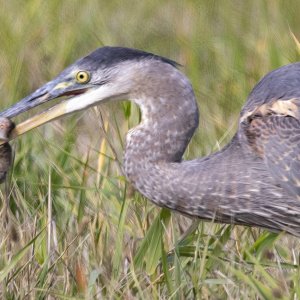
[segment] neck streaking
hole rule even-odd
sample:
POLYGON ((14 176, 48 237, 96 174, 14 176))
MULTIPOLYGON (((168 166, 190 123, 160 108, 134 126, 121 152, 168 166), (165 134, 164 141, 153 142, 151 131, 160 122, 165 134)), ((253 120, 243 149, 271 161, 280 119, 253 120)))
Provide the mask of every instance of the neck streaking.
MULTIPOLYGON (((244 148, 237 136, 222 150, 205 158, 181 162, 182 156, 198 124, 198 110, 192 88, 187 78, 174 67, 164 63, 153 61, 142 68, 137 68, 131 82, 129 98, 140 106, 142 113, 142 122, 128 133, 124 161, 124 170, 127 177, 137 190, 157 205, 169 208, 191 216, 195 216, 205 219, 213 219, 220 222, 252 225, 249 220, 253 220, 253 225, 259 225, 276 230, 277 225, 270 221, 277 218, 276 212, 270 216, 269 202, 282 204, 282 197, 287 197, 279 186, 277 188, 262 163, 244 148), (270 217, 266 220, 266 214, 270 217)), ((280 227, 285 228, 285 224, 280 227)))
POLYGON ((173 163, 177 163, 181 161, 183 154, 198 124, 198 109, 192 87, 188 80, 184 75, 171 65, 164 63, 153 61, 145 66, 133 82, 130 94, 130 98, 141 107, 142 115, 142 121, 138 126, 130 130, 126 139, 126 147, 124 161, 124 170, 128 178, 139 191, 151 200, 160 205, 165 205, 155 200, 159 196, 154 194, 153 185, 158 185, 160 181, 159 177, 163 175, 160 171, 164 172, 166 170, 165 166, 173 163), (159 170, 153 175, 155 169, 159 170))

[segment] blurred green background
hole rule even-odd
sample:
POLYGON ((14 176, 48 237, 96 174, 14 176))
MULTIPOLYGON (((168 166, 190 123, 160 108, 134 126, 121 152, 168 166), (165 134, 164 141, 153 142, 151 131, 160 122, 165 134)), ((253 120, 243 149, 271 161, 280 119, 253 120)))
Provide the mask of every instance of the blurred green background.
MULTIPOLYGON (((127 130, 139 122, 139 109, 128 102, 106 104, 47 125, 27 134, 12 144, 15 151, 15 163, 7 184, 2 187, 1 200, 0 259, 0 299, 80 299, 89 298, 200 299, 300 299, 299 242, 291 236, 270 234, 261 230, 201 222, 185 239, 180 238, 191 224, 191 220, 158 208, 135 192, 122 175, 121 166, 124 138, 127 130)), ((256 0, 234 1, 157 1, 90 1, 67 0, 38 1, 0 0, 0 110, 4 109, 55 76, 71 62, 104 45, 115 45, 137 48, 173 59, 182 65, 181 69, 190 79, 197 95, 200 111, 200 126, 185 155, 187 159, 209 154, 225 145, 234 134, 241 108, 253 86, 264 74, 277 67, 299 60, 299 50, 296 39, 300 37, 300 1, 260 1, 256 0)), ((16 119, 18 123, 32 112, 16 119)))

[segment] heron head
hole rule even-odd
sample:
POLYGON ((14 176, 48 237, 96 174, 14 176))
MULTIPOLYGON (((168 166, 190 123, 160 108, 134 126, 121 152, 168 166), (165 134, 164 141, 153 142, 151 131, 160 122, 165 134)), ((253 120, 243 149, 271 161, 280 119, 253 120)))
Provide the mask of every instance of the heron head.
POLYGON ((126 99, 129 94, 131 78, 128 66, 122 68, 123 65, 135 63, 149 59, 156 59, 176 66, 176 63, 172 61, 153 54, 133 49, 118 47, 104 47, 96 50, 85 57, 80 59, 65 69, 56 77, 41 87, 6 110, 0 113, 0 117, 12 118, 37 106, 57 98, 63 99, 58 104, 18 125, 14 131, 13 135, 18 136, 36 127, 65 115, 93 106, 104 100, 119 99, 126 99))

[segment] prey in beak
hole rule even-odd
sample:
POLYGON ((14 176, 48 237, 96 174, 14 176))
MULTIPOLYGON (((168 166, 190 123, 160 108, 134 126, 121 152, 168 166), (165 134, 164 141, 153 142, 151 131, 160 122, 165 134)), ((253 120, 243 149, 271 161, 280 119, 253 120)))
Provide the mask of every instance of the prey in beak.
POLYGON ((1 118, 0 116, 0 140, 3 144, 0 145, 0 184, 4 182, 7 174, 13 161, 13 154, 11 146, 7 143, 9 134, 14 128, 15 127, 14 123, 10 120, 6 118, 1 118))

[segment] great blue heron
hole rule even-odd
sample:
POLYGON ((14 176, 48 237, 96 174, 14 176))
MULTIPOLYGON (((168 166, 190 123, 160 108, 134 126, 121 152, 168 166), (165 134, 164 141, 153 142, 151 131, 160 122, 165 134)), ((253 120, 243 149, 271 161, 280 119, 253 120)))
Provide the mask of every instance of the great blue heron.
POLYGON ((191 84, 184 74, 179 71, 175 62, 153 54, 137 50, 118 47, 103 47, 80 59, 66 69, 55 78, 10 108, 0 114, 1 116, 10 118, 52 99, 64 96, 69 97, 50 109, 26 121, 14 130, 12 136, 16 136, 33 128, 57 118, 109 100, 130 99, 140 106, 142 114, 142 122, 127 134, 124 162, 124 172, 129 180, 139 192, 156 204, 193 217, 220 222, 262 227, 274 231, 283 231, 300 236, 300 63, 291 64, 280 68, 266 75, 255 87, 250 94, 240 116, 238 130, 229 144, 220 151, 206 157, 188 161, 182 161, 182 156, 198 124, 198 109, 191 84))

